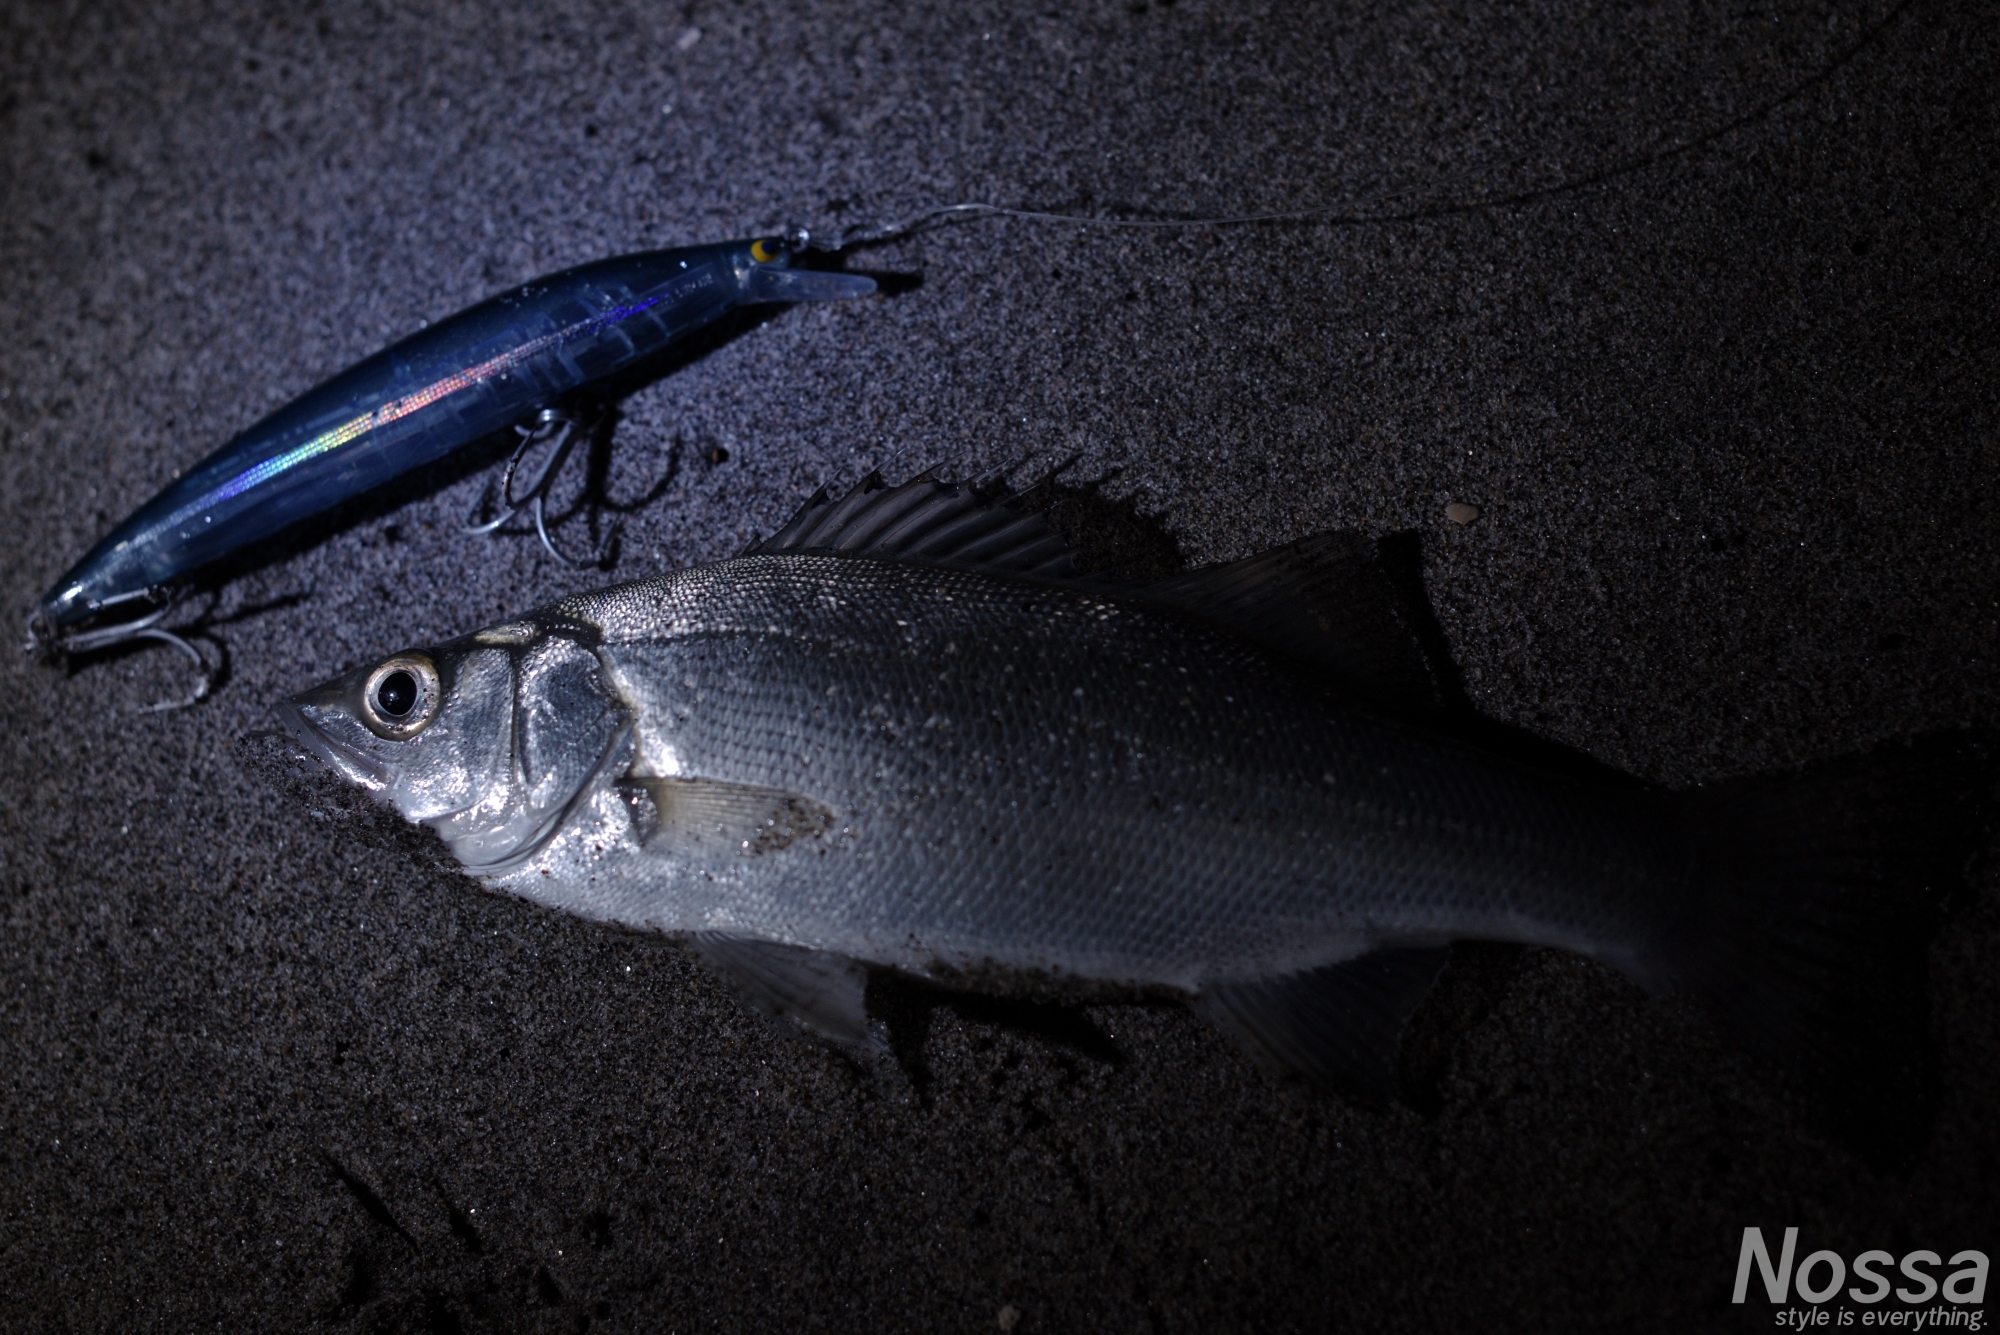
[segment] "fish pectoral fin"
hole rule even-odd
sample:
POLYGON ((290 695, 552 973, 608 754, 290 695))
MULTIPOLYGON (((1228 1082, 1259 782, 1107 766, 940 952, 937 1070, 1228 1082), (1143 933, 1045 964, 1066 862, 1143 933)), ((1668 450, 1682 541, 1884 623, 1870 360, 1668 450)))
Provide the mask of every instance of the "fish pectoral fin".
POLYGON ((1266 1066, 1297 1074, 1369 1103, 1386 1103, 1395 1094, 1398 1042, 1405 1024, 1433 984, 1449 953, 1446 946, 1390 946, 1314 970, 1268 979, 1204 983, 1196 1007, 1266 1066))
POLYGON ((1329 671, 1381 707, 1425 715, 1458 703, 1455 674, 1423 600, 1400 585, 1383 543, 1355 533, 1326 532, 1239 561, 1192 571, 1149 584, 1142 592, 1150 600, 1223 627, 1264 648, 1308 666, 1329 671))
POLYGON ((628 777, 622 785, 634 810, 642 844, 649 852, 685 857, 761 856, 781 851, 802 840, 817 838, 831 828, 834 818, 831 809, 812 798, 784 790, 699 778, 665 777, 628 777))
POLYGON ((865 1003, 867 967, 858 961, 828 952, 718 934, 698 933, 693 941, 698 955, 762 1011, 794 1021, 834 1042, 863 1046, 869 1041, 865 1003))

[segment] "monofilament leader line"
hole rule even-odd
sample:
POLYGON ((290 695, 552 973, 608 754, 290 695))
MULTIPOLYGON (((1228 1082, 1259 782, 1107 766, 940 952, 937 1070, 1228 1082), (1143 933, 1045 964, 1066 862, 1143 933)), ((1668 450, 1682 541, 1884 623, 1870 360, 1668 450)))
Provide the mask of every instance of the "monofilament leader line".
POLYGON ((1096 216, 1002 206, 986 202, 966 202, 930 207, 892 225, 851 230, 832 245, 811 241, 803 229, 798 230, 799 243, 820 251, 840 252, 889 243, 950 222, 994 218, 1120 229, 1170 229, 1263 225, 1315 221, 1344 227, 1411 220, 1549 198, 1600 184, 1694 151, 1760 119, 1823 83, 1858 56, 1911 7, 1913 0, 1902 0, 1827 63, 1751 109, 1673 141, 1662 148, 1615 157, 1577 173, 1562 176, 1549 185, 1489 193, 1399 212, 1374 212, 1395 200, 1458 187, 1480 176, 1513 169, 1533 154, 1526 154, 1426 185, 1413 185, 1369 196, 1355 203, 1271 212, 1185 218, 1141 218, 1096 216))

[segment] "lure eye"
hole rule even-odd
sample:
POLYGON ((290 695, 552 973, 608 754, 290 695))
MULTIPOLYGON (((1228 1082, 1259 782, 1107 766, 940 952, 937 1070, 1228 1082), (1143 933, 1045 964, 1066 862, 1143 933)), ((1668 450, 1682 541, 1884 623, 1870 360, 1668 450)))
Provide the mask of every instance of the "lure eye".
POLYGON ((784 253, 782 242, 772 239, 761 238, 752 242, 750 252, 753 260, 762 263, 780 258, 784 253))
POLYGON ((362 694, 362 718, 371 731, 388 740, 402 740, 413 736, 429 724, 437 713, 441 694, 437 672, 429 659, 421 654, 410 653, 395 656, 379 665, 369 675, 362 694))

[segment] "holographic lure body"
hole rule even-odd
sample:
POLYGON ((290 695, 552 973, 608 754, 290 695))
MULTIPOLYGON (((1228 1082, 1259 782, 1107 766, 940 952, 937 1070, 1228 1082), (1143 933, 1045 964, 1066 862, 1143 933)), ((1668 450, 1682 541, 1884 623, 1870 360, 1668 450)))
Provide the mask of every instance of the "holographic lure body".
POLYGON ((105 537, 42 598, 30 620, 28 649, 59 657, 149 635, 193 649, 156 625, 197 571, 299 522, 626 373, 740 305, 841 299, 864 295, 876 285, 864 276, 790 268, 805 237, 794 235, 623 255, 542 277, 443 320, 351 367, 272 413, 193 467, 105 537))

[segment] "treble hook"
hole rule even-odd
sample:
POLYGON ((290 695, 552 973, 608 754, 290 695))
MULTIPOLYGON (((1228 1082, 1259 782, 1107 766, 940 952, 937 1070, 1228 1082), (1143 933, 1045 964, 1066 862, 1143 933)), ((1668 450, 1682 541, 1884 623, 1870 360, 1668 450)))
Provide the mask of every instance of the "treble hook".
POLYGON ((76 631, 57 638, 45 635, 37 622, 40 612, 29 617, 29 648, 57 658, 80 655, 139 639, 151 639, 177 648, 193 662, 199 675, 196 687, 188 696, 135 707, 137 713, 163 713, 191 707, 206 698, 214 688, 219 673, 187 638, 158 624, 178 606, 181 590, 157 586, 105 601, 105 606, 142 599, 165 604, 155 611, 136 620, 85 631, 76 631))
POLYGON ((171 631, 163 628, 149 626, 135 631, 131 638, 150 638, 177 648, 192 660, 199 674, 197 686, 191 694, 179 700, 162 700, 138 708, 138 713, 155 713, 170 712, 194 706, 209 695, 215 683, 216 671, 210 668, 199 651, 190 641, 171 631))
POLYGON ((500 489, 501 512, 493 519, 481 522, 477 518, 485 498, 469 517, 463 531, 473 534, 492 533, 525 511, 531 516, 542 547, 558 560, 576 569, 602 565, 619 530, 615 523, 595 552, 585 561, 568 556, 553 543, 546 522, 546 498, 586 424, 584 418, 549 407, 537 413, 531 425, 517 425, 514 429, 521 438, 503 471, 500 489), (514 493, 515 477, 527 455, 539 446, 552 442, 548 455, 525 493, 517 498, 514 493))

